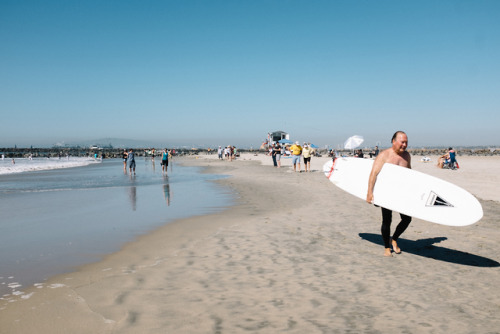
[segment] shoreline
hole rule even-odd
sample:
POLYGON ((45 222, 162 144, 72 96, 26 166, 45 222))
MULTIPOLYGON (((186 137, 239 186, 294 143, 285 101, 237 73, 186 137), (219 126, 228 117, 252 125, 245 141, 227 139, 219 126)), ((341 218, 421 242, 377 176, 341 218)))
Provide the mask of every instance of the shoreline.
POLYGON ((201 174, 198 167, 182 167, 171 169, 170 177, 166 177, 151 161, 138 161, 137 178, 123 173, 122 161, 116 160, 106 160, 95 165, 82 167, 57 169, 20 173, 1 176, 0 207, 3 217, 0 225, 3 233, 0 237, 2 251, 0 255, 0 301, 13 295, 18 297, 26 288, 43 282, 56 274, 72 272, 81 265, 98 261, 105 255, 118 251, 126 243, 134 240, 136 236, 145 234, 172 221, 197 214, 207 214, 229 205, 232 194, 208 181, 219 176, 201 174), (192 192, 199 192, 196 202, 192 201, 192 192))
MULTIPOLYGON (((124 246, 119 252, 108 255, 102 261, 81 267, 77 272, 52 277, 42 288, 32 288, 30 298, 0 305, 0 331, 7 333, 89 333, 165 333, 247 332, 272 333, 284 331, 295 333, 362 331, 384 332, 421 331, 444 333, 452 331, 459 333, 496 331, 500 323, 495 315, 500 301, 500 293, 495 285, 500 266, 498 262, 500 230, 496 218, 500 211, 500 203, 487 193, 479 193, 486 216, 477 224, 464 228, 451 228, 415 219, 400 240, 403 254, 391 259, 382 259, 383 249, 380 238, 380 211, 355 199, 325 181, 320 169, 322 158, 313 158, 312 173, 293 173, 288 166, 278 169, 271 167, 271 157, 244 155, 238 161, 228 162, 210 158, 185 159, 185 163, 205 167, 207 172, 231 176, 214 181, 237 192, 236 204, 222 212, 179 220, 157 229, 124 246), (473 323, 481 323, 480 330, 473 323)), ((471 183, 467 170, 475 162, 463 160, 460 171, 432 170, 428 164, 418 167, 471 183)), ((484 171, 496 170, 487 166, 484 171)), ((493 158, 493 166, 500 160, 493 158)))

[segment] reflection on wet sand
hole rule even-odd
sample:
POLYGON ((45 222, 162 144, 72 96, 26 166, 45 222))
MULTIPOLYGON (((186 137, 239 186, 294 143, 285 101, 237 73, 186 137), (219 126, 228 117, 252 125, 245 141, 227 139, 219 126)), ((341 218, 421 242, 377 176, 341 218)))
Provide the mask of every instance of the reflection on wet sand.
POLYGON ((129 197, 131 204, 133 212, 134 211, 136 211, 137 197, 137 187, 135 186, 131 186, 129 189, 129 197))
MULTIPOLYGON (((136 211, 137 205, 137 187, 135 184, 135 176, 131 175, 130 177, 131 185, 127 190, 128 190, 128 195, 131 206, 133 211, 136 211)), ((164 199, 168 207, 171 203, 171 190, 168 177, 167 175, 164 175, 163 180, 163 191, 164 199)))
POLYGON ((169 182, 168 180, 168 176, 165 176, 164 179, 163 189, 164 193, 164 197, 168 207, 169 205, 170 207, 171 195, 169 182))

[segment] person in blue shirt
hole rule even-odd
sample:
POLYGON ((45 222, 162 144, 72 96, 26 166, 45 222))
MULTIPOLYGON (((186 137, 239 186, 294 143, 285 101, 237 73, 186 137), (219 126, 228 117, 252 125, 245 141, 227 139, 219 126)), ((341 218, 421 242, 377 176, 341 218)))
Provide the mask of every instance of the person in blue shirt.
POLYGON ((167 173, 168 165, 169 156, 170 154, 166 148, 165 148, 163 153, 162 154, 162 164, 161 162, 162 168, 162 172, 163 172, 167 173))
POLYGON ((127 161, 129 168, 130 173, 132 176, 132 172, 133 172, 135 176, 135 172, 136 165, 135 161, 135 157, 134 153, 132 149, 130 149, 128 154, 127 157, 127 161))
POLYGON ((441 156, 438 160, 438 167, 441 168, 448 168, 454 170, 458 168, 458 163, 456 159, 456 153, 453 149, 453 148, 449 147, 448 149, 448 153, 445 154, 441 156))
POLYGON ((449 151, 449 165, 451 169, 455 169, 456 167, 457 162, 456 159, 456 152, 450 146, 449 151))

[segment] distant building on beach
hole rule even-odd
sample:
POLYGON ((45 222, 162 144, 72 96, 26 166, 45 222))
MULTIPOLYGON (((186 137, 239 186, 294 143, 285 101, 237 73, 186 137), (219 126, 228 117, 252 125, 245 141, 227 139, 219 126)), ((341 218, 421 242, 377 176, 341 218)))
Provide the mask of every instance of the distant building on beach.
POLYGON ((281 140, 289 140, 289 134, 283 131, 276 131, 268 133, 266 140, 261 145, 260 149, 266 149, 272 144, 281 140))
POLYGON ((276 142, 284 139, 289 140, 290 137, 289 134, 283 131, 276 131, 269 133, 268 136, 269 143, 276 142))

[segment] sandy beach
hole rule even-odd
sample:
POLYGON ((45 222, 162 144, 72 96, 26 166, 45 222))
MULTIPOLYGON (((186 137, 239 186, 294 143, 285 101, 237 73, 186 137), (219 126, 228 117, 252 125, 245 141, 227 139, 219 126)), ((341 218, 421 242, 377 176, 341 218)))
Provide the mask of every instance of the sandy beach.
POLYGON ((402 254, 389 258, 383 257, 383 246, 380 234, 381 210, 355 198, 332 185, 320 171, 328 157, 313 158, 311 173, 293 173, 290 159, 283 159, 283 168, 273 168, 270 156, 245 154, 233 162, 219 161, 215 155, 203 155, 183 159, 182 164, 206 167, 206 172, 230 175, 215 182, 235 190, 238 203, 222 212, 175 221, 139 238, 97 263, 84 266, 74 273, 57 276, 18 295, 0 300, 0 333, 346 333, 500 333, 500 289, 497 283, 500 276, 500 196, 497 190, 500 185, 500 157, 458 157, 461 169, 454 171, 437 169, 435 156, 430 163, 421 162, 419 156, 413 156, 413 168, 457 184, 479 197, 484 211, 484 218, 473 226, 449 227, 414 219, 400 239, 402 254))

